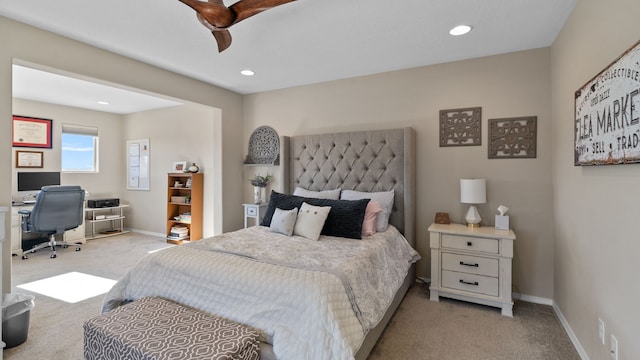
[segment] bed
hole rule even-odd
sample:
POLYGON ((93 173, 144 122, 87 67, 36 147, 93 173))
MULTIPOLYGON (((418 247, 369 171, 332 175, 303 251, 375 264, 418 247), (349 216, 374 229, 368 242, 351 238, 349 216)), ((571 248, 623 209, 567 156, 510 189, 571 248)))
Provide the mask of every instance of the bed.
MULTIPOLYGON (((263 359, 366 359, 386 325, 415 279, 415 262, 420 257, 415 251, 414 176, 414 134, 411 128, 400 129, 287 137, 281 138, 283 163, 280 168, 287 181, 281 194, 273 193, 270 208, 276 208, 274 198, 295 198, 287 194, 298 188, 313 192, 341 189, 341 193, 371 193, 394 192, 387 229, 357 241, 323 232, 318 241, 301 240, 301 236, 287 236, 270 231, 270 226, 259 226, 228 233, 155 253, 146 257, 113 287, 104 300, 103 311, 108 311, 122 304, 148 296, 159 296, 254 327, 261 333, 261 351, 263 359), (357 266, 375 262, 375 266, 357 266)), ((358 201, 334 200, 342 204, 358 201)), ((313 204, 314 200, 304 197, 305 201, 313 204)))

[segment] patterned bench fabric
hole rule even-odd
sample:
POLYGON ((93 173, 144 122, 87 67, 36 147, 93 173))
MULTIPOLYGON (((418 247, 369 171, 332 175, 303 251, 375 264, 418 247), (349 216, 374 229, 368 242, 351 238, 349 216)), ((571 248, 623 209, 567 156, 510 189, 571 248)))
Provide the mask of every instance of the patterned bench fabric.
POLYGON ((193 360, 197 359, 218 360, 256 360, 260 358, 259 351, 258 334, 254 329, 227 319, 212 315, 157 297, 147 297, 122 306, 102 315, 92 318, 84 323, 84 355, 86 360, 159 360, 170 359, 193 360))

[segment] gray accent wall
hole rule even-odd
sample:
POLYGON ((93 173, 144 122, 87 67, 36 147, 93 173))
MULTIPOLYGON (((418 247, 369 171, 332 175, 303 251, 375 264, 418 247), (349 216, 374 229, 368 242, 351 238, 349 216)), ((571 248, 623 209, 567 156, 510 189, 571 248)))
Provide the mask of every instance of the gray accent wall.
MULTIPOLYGON (((477 206, 485 224, 492 227, 497 207, 502 204, 510 206, 511 224, 518 237, 515 243, 513 270, 515 292, 550 300, 553 296, 553 202, 551 158, 552 144, 550 49, 545 48, 502 55, 404 70, 250 95, 245 97, 245 146, 252 131, 258 126, 268 125, 284 136, 413 127, 416 137, 416 244, 422 258, 417 267, 418 276, 429 277, 430 253, 427 228, 433 222, 436 212, 448 212, 453 222, 462 223, 468 207, 460 203, 459 182, 461 178, 487 178, 487 204, 477 206), (538 116, 538 153, 535 159, 488 159, 487 138, 488 119, 521 116, 538 116), (450 109, 482 106, 482 146, 439 147, 439 110, 450 109)), ((250 190, 248 183, 245 190, 246 198, 250 190)), ((274 178, 274 185, 281 181, 274 178)))

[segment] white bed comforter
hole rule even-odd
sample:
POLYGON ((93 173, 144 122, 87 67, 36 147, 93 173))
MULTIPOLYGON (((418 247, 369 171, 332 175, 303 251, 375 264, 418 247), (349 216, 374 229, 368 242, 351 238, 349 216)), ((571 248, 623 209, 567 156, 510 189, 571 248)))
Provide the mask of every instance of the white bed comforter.
POLYGON ((120 280, 105 297, 103 311, 111 310, 125 302, 148 296, 159 296, 251 326, 261 331, 262 340, 272 344, 277 359, 352 359, 367 331, 379 322, 402 282, 411 264, 419 259, 417 252, 411 248, 404 237, 392 226, 384 233, 358 240, 321 236, 318 242, 295 236, 291 237, 269 232, 267 227, 256 226, 157 252, 142 259, 139 264, 120 280))

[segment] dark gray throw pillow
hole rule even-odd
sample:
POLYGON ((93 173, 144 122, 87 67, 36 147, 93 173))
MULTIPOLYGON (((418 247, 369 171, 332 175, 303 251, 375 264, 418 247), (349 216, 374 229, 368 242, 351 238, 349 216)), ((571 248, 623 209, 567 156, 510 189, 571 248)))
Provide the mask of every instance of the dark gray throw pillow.
POLYGON ((276 208, 284 210, 290 210, 294 208, 300 208, 303 202, 316 206, 330 206, 331 209, 321 232, 322 235, 341 237, 356 239, 361 239, 362 224, 369 199, 351 200, 340 200, 309 198, 292 195, 283 194, 272 190, 268 207, 261 224, 263 226, 270 226, 272 218, 276 208))

